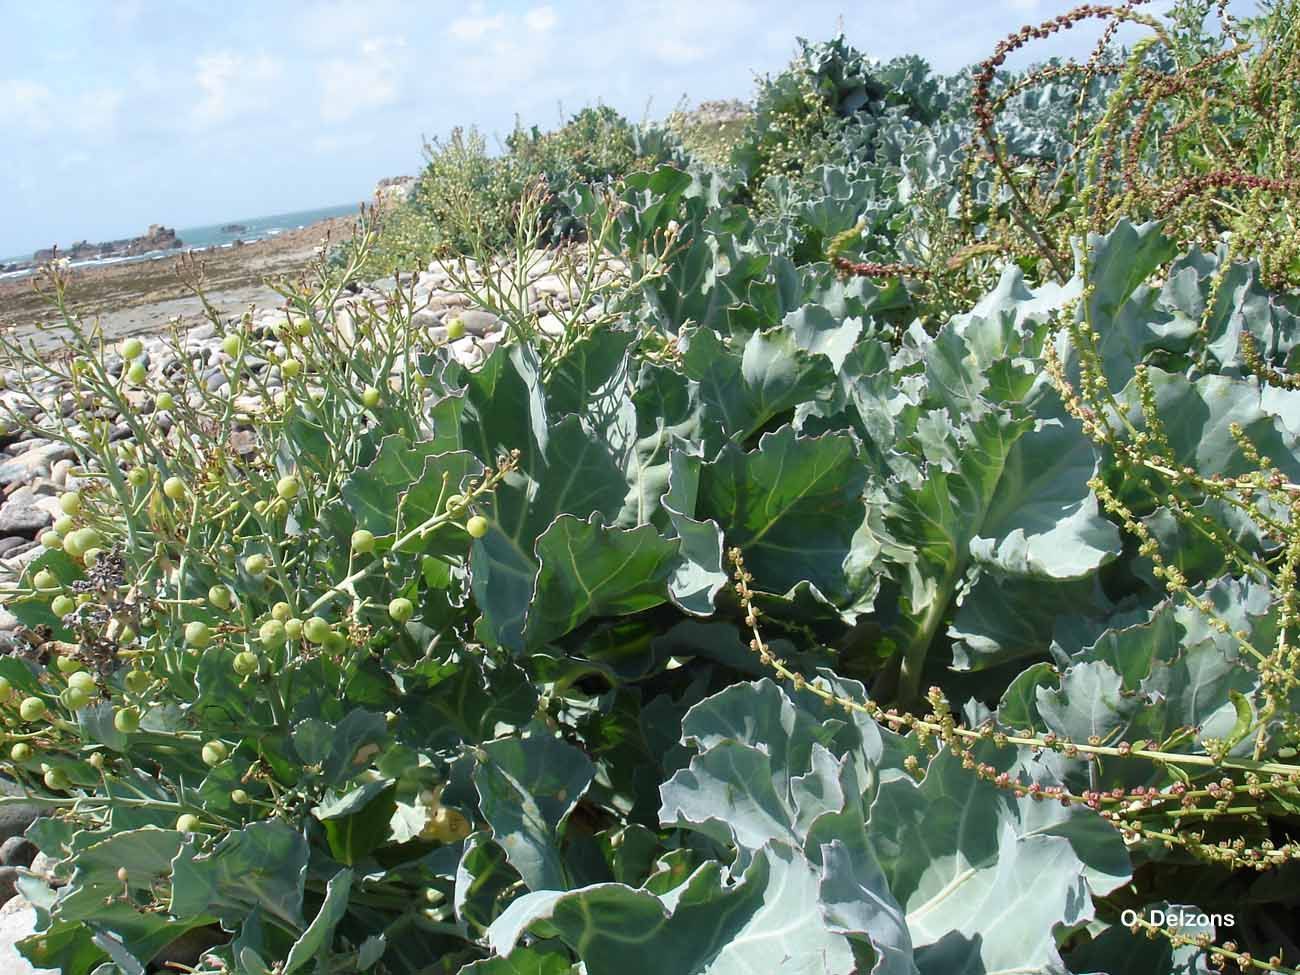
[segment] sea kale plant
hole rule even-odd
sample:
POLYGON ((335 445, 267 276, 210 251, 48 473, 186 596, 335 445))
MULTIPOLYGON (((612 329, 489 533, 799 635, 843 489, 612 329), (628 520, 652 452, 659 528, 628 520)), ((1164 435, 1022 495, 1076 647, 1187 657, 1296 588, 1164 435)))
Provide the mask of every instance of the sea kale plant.
MULTIPOLYGON (((355 297, 376 234, 364 226, 346 263, 289 286, 274 327, 221 319, 224 382, 214 388, 191 368, 178 334, 166 385, 142 389, 141 348, 70 319, 66 355, 49 358, 9 338, 8 430, 67 444, 80 458, 61 522, 4 595, 29 644, 0 663, 6 770, 49 813, 27 831, 64 884, 21 881, 41 928, 20 947, 34 963, 73 975, 139 975, 182 936, 202 944, 192 971, 209 975, 624 975, 1126 973, 1300 972, 1300 649, 1300 381, 1300 291, 1278 251, 1295 243, 1292 161, 1231 151, 1249 130, 1293 138, 1231 90, 1294 96, 1294 4, 1218 30, 1205 5, 1183 4, 1136 49, 1022 76, 998 73, 1007 50, 1081 22, 1136 20, 1131 5, 1080 11, 1016 35, 962 82, 869 65, 840 41, 802 53, 844 161, 763 174, 769 206, 737 166, 659 165, 605 185, 523 186, 508 241, 442 267, 461 298, 505 322, 504 341, 470 351, 454 312, 430 330, 405 278, 355 297), (581 225, 580 244, 543 247, 557 205, 581 225), (1191 102, 1187 65, 1212 76, 1213 98, 1191 102), (571 297, 563 315, 534 300, 543 280, 571 297), (64 398, 44 407, 31 384, 55 376, 64 398), (1191 131, 1224 138, 1198 156, 1191 131)), ((59 307, 68 284, 54 268, 43 284, 59 307)), ((760 105, 756 145, 780 114, 760 105)))

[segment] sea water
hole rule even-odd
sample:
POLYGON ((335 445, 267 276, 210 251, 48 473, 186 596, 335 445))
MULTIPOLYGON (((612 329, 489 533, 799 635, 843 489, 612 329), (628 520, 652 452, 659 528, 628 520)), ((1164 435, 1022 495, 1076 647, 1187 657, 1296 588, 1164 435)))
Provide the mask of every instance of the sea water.
MULTIPOLYGON (((247 243, 273 237, 281 233, 298 229, 319 221, 335 217, 357 214, 359 204, 353 203, 308 210, 230 220, 215 224, 177 229, 177 235, 183 243, 181 250, 198 250, 229 247, 237 240, 247 243), (244 228, 240 230, 222 230, 236 226, 244 228)), ((177 254, 177 250, 164 250, 127 257, 117 257, 73 262, 71 266, 104 265, 154 259, 177 254)), ((26 254, 7 258, 0 258, 0 265, 30 261, 33 255, 26 254)), ((16 272, 0 273, 0 279, 10 278, 31 273, 30 269, 16 272)))

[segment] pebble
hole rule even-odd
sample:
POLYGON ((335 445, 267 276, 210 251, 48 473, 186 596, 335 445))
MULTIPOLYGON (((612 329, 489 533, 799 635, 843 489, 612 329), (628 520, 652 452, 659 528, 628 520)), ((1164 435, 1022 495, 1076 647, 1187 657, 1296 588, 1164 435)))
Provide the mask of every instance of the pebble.
POLYGON ((16 943, 36 933, 36 911, 21 895, 9 899, 0 910, 0 971, 7 975, 59 975, 58 970, 33 967, 17 950, 16 943))
POLYGON ((65 487, 68 474, 75 465, 73 461, 68 459, 63 459, 55 463, 51 469, 51 480, 57 488, 62 489, 65 487))
POLYGON ((54 463, 64 459, 71 460, 74 456, 72 449, 63 444, 46 443, 30 447, 12 460, 0 465, 0 485, 6 485, 17 482, 26 483, 39 477, 49 475, 54 463))
POLYGON ((22 836, 11 836, 0 845, 0 863, 6 866, 15 867, 29 867, 39 852, 36 846, 29 840, 22 836))
POLYGON ((0 534, 34 540, 46 528, 52 524, 53 518, 50 512, 36 503, 37 497, 29 488, 24 487, 15 492, 0 508, 0 534))

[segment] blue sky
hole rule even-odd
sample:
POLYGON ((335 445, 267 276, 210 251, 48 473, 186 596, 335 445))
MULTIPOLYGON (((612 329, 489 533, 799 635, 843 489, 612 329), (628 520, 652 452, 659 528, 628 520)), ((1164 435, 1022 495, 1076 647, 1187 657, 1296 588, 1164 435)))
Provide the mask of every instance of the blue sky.
MULTIPOLYGON (((686 95, 690 101, 751 95, 755 74, 774 72, 790 59, 796 35, 822 40, 842 26, 852 43, 876 57, 918 52, 943 71, 986 56, 997 40, 1026 22, 1057 14, 1073 5, 1055 0, 857 0, 646 0, 626 3, 567 0, 301 0, 117 0, 40 4, 0 0, 5 28, 0 47, 0 255, 18 254, 42 246, 136 235, 152 222, 181 227, 367 199, 379 177, 418 171, 423 140, 465 123, 504 138, 518 113, 525 123, 551 127, 566 113, 601 100, 634 118, 664 116, 686 95)), ((1064 35, 1042 53, 1080 53, 1096 38, 1093 29, 1064 35)))

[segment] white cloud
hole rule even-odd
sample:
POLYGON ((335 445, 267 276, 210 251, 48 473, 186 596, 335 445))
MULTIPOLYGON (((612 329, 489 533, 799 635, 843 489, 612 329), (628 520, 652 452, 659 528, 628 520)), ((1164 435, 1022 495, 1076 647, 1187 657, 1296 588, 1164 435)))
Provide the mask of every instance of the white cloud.
POLYGON ((549 5, 544 5, 528 10, 524 17, 525 22, 529 29, 535 32, 545 32, 551 30, 557 22, 557 16, 553 7, 549 5))
POLYGON ((17 126, 37 134, 60 130, 71 136, 102 134, 113 127, 122 97, 120 92, 104 88, 93 88, 68 97, 61 96, 42 83, 22 79, 0 80, 0 124, 17 126))
POLYGON ((195 81, 201 92, 201 97, 192 114, 193 122, 203 127, 215 125, 262 108, 267 104, 267 87, 277 81, 282 73, 281 65, 267 54, 248 56, 226 51, 200 56, 195 63, 195 81))
POLYGON ((333 58, 320 67, 322 90, 320 113, 322 120, 333 123, 344 122, 365 111, 381 108, 396 102, 400 94, 399 79, 402 66, 401 49, 406 45, 403 38, 369 38, 362 42, 357 54, 347 58, 333 58))

